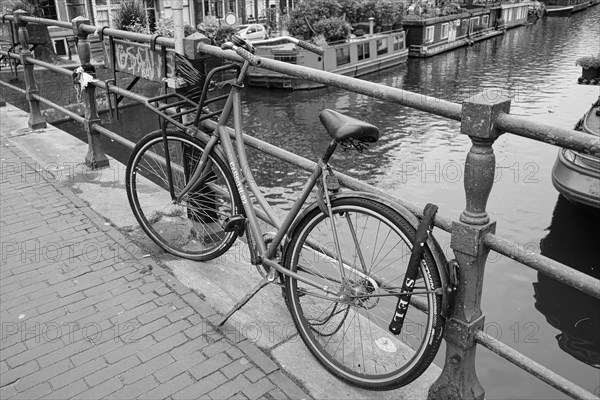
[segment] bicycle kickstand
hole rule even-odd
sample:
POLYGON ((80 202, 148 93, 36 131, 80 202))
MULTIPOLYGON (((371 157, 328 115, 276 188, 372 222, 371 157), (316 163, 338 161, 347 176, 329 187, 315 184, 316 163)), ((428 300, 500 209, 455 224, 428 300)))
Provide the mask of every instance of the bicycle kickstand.
POLYGON ((265 276, 257 285, 232 307, 223 317, 216 321, 216 326, 220 327, 237 311, 240 309, 265 286, 271 283, 268 277, 269 276, 265 276))

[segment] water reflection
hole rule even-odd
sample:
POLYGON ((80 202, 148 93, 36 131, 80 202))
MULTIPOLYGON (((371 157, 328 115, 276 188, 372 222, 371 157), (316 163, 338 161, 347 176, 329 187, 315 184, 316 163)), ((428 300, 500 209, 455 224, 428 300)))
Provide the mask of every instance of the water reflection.
MULTIPOLYGON (((538 272, 538 281, 533 284, 535 292, 535 306, 546 318, 551 325, 562 332, 555 337, 560 348, 577 359, 595 368, 600 368, 600 300, 559 282, 538 272)), ((575 206, 563 197, 559 195, 547 236, 541 240, 540 248, 543 255, 570 266, 597 279, 600 278, 600 261, 598 257, 598 245, 600 241, 600 217, 592 214, 575 206)))

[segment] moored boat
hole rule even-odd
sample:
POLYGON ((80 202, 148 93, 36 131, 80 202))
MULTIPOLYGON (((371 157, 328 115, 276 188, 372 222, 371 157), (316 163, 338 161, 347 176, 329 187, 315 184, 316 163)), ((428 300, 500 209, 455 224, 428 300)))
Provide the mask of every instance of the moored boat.
POLYGON ((552 17, 557 17, 570 16, 573 10, 573 6, 546 5, 546 10, 547 16, 552 17))
POLYGON ((583 1, 573 5, 573 8, 572 13, 578 12, 586 9, 591 6, 591 2, 589 0, 587 1, 583 1))
MULTIPOLYGON (((361 36, 341 42, 329 44, 322 56, 313 53, 291 44, 275 45, 261 45, 256 47, 256 56, 267 58, 353 77, 359 77, 371 73, 380 71, 406 62, 408 54, 405 42, 405 31, 399 30, 361 36)), ((252 67, 247 74, 247 84, 253 86, 289 89, 311 89, 325 86, 324 84, 290 76, 276 72, 252 67)))
MULTIPOLYGON (((584 154, 564 148, 560 150, 552 171, 552 182, 556 189, 565 197, 576 204, 591 207, 597 211, 600 210, 600 158, 584 154)), ((596 136, 600 141, 600 96, 582 119, 576 124, 575 129, 596 136)))

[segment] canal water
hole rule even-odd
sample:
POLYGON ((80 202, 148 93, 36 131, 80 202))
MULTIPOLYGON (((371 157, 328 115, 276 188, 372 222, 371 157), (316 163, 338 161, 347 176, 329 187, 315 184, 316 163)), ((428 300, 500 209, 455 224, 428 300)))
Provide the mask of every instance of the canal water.
MULTIPOLYGON (((329 139, 318 121, 319 110, 331 108, 368 121, 380 127, 382 133, 380 141, 362 154, 338 152, 333 163, 337 169, 420 206, 430 202, 437 204, 442 215, 456 219, 464 208, 463 165, 471 142, 459 132, 459 123, 334 88, 292 92, 252 88, 244 94, 244 126, 249 134, 314 160, 323 150, 329 139)), ((483 93, 493 100, 500 93, 512 97, 511 113, 570 129, 599 95, 599 87, 576 85, 581 69, 575 65, 575 58, 599 52, 600 48, 600 5, 566 18, 547 18, 530 25, 507 31, 505 35, 427 59, 410 59, 406 65, 365 78, 371 81, 457 102, 477 93, 483 93)), ((600 306, 599 302, 492 251, 487 262, 482 301, 486 332, 595 394, 600 394, 600 306)), ((520 244, 532 252, 544 254, 598 278, 599 268, 600 219, 575 207, 559 195, 551 184, 551 172, 558 148, 505 133, 494 144, 497 164, 496 179, 488 204, 488 211, 497 223, 497 234, 520 244)), ((562 399, 564 395, 482 347, 477 348, 477 373, 489 399, 562 399)), ((283 212, 299 190, 304 174, 280 162, 253 152, 251 156, 257 179, 273 203, 283 212)), ((112 127, 133 141, 155 127, 154 118, 139 109, 133 118, 112 127)), ((437 236, 450 258, 449 235, 437 230, 437 236)), ((124 161, 128 152, 106 143, 110 153, 124 161)), ((435 359, 439 366, 443 364, 443 352, 435 359)))

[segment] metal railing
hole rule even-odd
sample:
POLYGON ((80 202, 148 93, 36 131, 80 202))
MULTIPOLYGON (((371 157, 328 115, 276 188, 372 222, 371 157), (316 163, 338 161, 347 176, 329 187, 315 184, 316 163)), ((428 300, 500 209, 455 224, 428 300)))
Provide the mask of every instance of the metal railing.
MULTIPOLYGON (((460 280, 450 318, 446 322, 445 339, 447 343, 446 359, 441 376, 429 389, 429 399, 483 399, 485 393, 477 377, 475 366, 475 355, 477 344, 484 346, 550 385, 574 398, 595 398, 593 394, 565 379, 490 336, 482 330, 484 318, 480 305, 482 293, 485 262, 489 252, 493 250, 596 298, 600 298, 600 284, 598 280, 542 255, 533 253, 514 242, 495 235, 495 222, 491 221, 486 211, 487 200, 494 182, 495 161, 493 147, 494 142, 504 131, 528 138, 600 157, 600 142, 594 137, 574 130, 559 128, 509 114, 510 100, 503 97, 491 100, 481 95, 474 96, 459 104, 374 83, 263 58, 261 67, 273 71, 334 86, 396 104, 409 107, 461 122, 461 133, 470 137, 473 144, 465 159, 465 179, 466 207, 457 221, 440 215, 435 218, 435 225, 451 234, 451 247, 459 264, 460 280)), ((28 48, 26 27, 28 23, 71 27, 78 38, 78 51, 82 65, 90 62, 88 34, 99 32, 105 36, 173 47, 175 40, 105 28, 97 28, 81 17, 76 18, 72 24, 27 16, 19 11, 5 18, 19 26, 20 53, 0 52, 4 55, 21 61, 26 81, 25 91, 0 80, 2 86, 21 91, 26 95, 30 108, 29 127, 34 128, 44 127, 45 123, 38 104, 43 103, 53 107, 83 124, 88 135, 89 151, 85 162, 92 168, 101 168, 108 163, 97 136, 105 135, 132 149, 133 143, 102 127, 98 118, 94 96, 95 86, 141 103, 148 98, 102 81, 96 81, 84 89, 85 116, 80 116, 39 96, 33 74, 33 66, 37 65, 63 75, 72 75, 71 71, 33 58, 28 48)), ((314 163, 268 143, 246 136, 244 140, 250 146, 305 170, 311 169, 314 163)), ((232 52, 224 51, 201 40, 184 42, 185 55, 192 60, 206 54, 241 63, 241 58, 232 52)), ((340 178, 341 183, 352 189, 374 192, 388 198, 388 194, 343 174, 340 178)), ((422 216, 422 208, 403 199, 392 198, 418 216, 422 216)), ((203 124, 204 128, 213 129, 215 123, 207 120, 203 124)))

